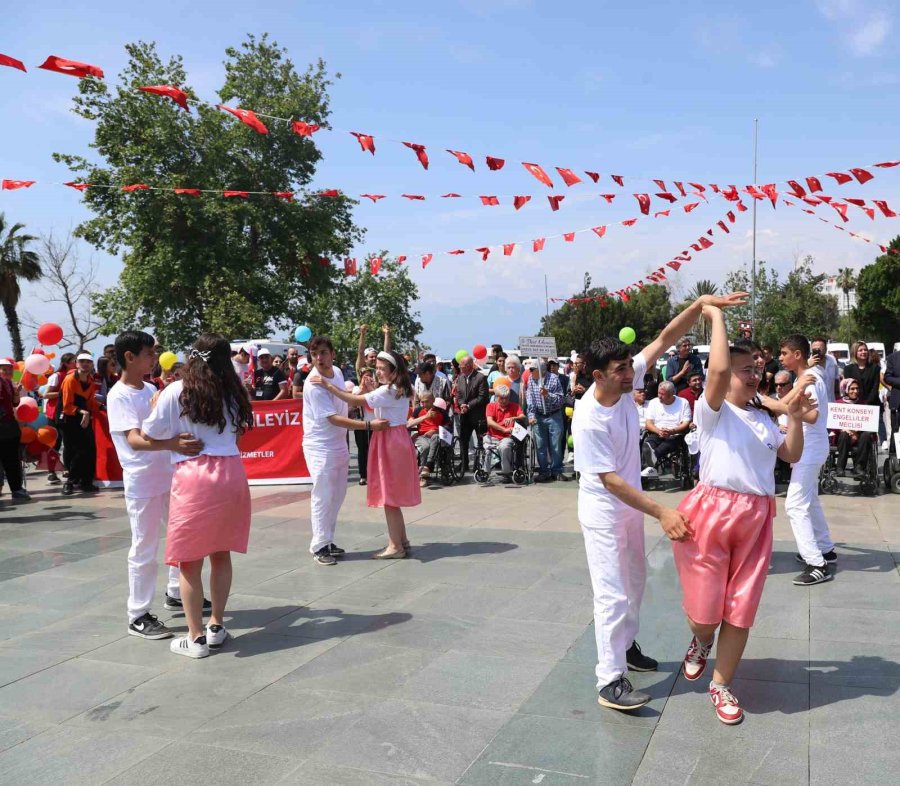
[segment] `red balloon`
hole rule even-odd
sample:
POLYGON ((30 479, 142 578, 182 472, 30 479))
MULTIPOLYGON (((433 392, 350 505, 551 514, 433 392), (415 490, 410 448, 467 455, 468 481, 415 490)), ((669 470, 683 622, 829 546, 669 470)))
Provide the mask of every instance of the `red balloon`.
POLYGON ((26 426, 21 428, 20 439, 20 443, 27 445, 33 442, 37 437, 37 433, 34 428, 26 426))
POLYGON ((20 382, 23 388, 28 391, 33 391, 38 387, 37 376, 26 370, 22 372, 22 376, 20 382))
POLYGON ((488 352, 486 346, 479 344, 473 347, 472 354, 474 358, 478 360, 482 360, 487 357, 488 352))
POLYGON ((38 457, 48 448, 38 441, 34 440, 26 445, 26 450, 27 454, 33 457, 38 457))
POLYGON ((54 323, 44 323, 38 328, 37 335, 38 341, 43 345, 54 345, 59 343, 63 337, 63 329, 58 325, 54 323))
POLYGON ((24 397, 16 409, 16 417, 20 422, 30 423, 37 419, 39 415, 39 410, 36 400, 24 397))

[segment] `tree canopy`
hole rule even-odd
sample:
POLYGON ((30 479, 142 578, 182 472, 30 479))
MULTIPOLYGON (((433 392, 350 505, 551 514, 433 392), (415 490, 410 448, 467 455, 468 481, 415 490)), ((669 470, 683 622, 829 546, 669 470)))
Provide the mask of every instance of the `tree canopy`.
MULTIPOLYGON (((94 186, 84 192, 84 201, 96 216, 77 227, 76 234, 113 255, 123 251, 123 269, 118 284, 97 297, 97 308, 111 332, 142 325, 152 329, 166 346, 185 347, 203 330, 231 335, 266 335, 271 330, 307 322, 311 302, 341 279, 337 267, 318 262, 347 252, 363 233, 351 220, 352 201, 343 197, 323 199, 305 191, 322 156, 312 140, 294 134, 287 123, 268 121, 269 134, 258 134, 226 113, 198 104, 188 113, 170 101, 136 91, 139 85, 175 84, 194 97, 179 55, 163 61, 153 43, 137 42, 126 47, 130 59, 114 88, 97 79, 81 79, 74 113, 95 121, 94 157, 57 153, 55 158, 66 163, 79 179, 94 186), (296 193, 293 203, 269 195, 226 199, 218 195, 195 197, 159 191, 121 192, 121 184, 144 183, 154 186, 296 193)), ((239 48, 226 49, 224 84, 217 93, 222 103, 280 117, 293 117, 328 127, 330 78, 321 60, 299 73, 283 49, 266 37, 250 36, 239 48)))
MULTIPOLYGON (((873 264, 864 267, 860 270, 856 287, 856 307, 854 313, 860 328, 885 343, 887 351, 890 351, 894 343, 900 340, 900 255, 891 253, 879 256, 873 264)), ((900 235, 891 242, 889 248, 900 253, 900 235)))

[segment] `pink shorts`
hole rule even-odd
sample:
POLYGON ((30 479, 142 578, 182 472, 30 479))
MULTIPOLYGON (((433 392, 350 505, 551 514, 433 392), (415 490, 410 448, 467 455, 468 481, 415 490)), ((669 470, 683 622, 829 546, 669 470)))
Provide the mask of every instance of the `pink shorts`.
POLYGON ((689 517, 693 536, 691 541, 673 543, 674 556, 683 591, 683 609, 690 619, 699 624, 717 624, 724 620, 735 627, 748 628, 752 627, 762 594, 772 552, 775 501, 773 497, 748 494, 698 484, 684 499, 677 509, 689 517))

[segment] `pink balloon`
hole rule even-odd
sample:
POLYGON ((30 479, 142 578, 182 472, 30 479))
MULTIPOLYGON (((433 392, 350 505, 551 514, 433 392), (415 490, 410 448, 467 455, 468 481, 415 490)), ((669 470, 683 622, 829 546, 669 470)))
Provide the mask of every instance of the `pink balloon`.
POLYGON ((25 370, 37 376, 39 376, 49 370, 51 366, 50 360, 44 354, 33 354, 25 359, 24 364, 25 370))

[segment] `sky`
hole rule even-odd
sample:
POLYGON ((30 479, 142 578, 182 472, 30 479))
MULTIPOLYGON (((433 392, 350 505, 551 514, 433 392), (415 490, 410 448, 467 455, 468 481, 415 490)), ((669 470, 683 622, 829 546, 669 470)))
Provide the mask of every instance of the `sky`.
MULTIPOLYGON (((270 33, 300 68, 321 57, 339 78, 331 89, 332 131, 315 135, 324 156, 311 187, 391 195, 375 204, 363 199, 353 214, 366 233, 354 256, 381 249, 411 257, 410 274, 419 286, 423 341, 444 355, 477 343, 514 345, 520 335, 535 335, 550 298, 578 293, 586 271, 595 285, 619 290, 662 265, 723 217, 729 206, 716 198, 687 215, 675 207, 669 218, 639 220, 633 228, 611 227, 603 239, 586 232, 570 243, 549 239, 543 253, 532 253, 529 240, 640 216, 633 192, 657 191, 651 178, 740 185, 753 182, 753 119, 759 122, 757 183, 780 181, 898 158, 900 57, 892 43, 899 20, 894 5, 876 0, 763 0, 737 10, 703 2, 614 3, 465 0, 454 2, 266 2, 255 7, 231 0, 139 5, 100 0, 86 5, 35 0, 5 9, 0 52, 25 61, 29 74, 0 67, 0 179, 71 180, 69 170, 51 159, 52 152, 86 153, 95 125, 70 112, 75 79, 33 68, 51 54, 100 65, 112 83, 125 64, 125 43, 154 40, 162 56, 183 55, 190 87, 211 102, 223 79, 224 50, 252 34, 270 33), (550 190, 524 171, 522 161, 541 163, 557 184, 550 190), (486 263, 470 249, 519 241, 512 257, 493 252, 486 263), (426 145, 432 165, 426 173, 400 139, 426 145), (554 166, 573 168, 586 182, 567 189, 556 174, 554 166), (377 154, 362 153, 350 130, 374 135, 377 154), (444 149, 470 151, 477 164, 473 174, 444 149), (507 159, 501 172, 487 171, 484 155, 507 159), (510 203, 513 193, 534 196, 519 212, 510 203), (547 194, 566 194, 558 212, 550 211, 547 194), (478 195, 501 195, 498 207, 481 206, 478 195), (584 176, 584 169, 604 173, 597 187, 584 176), (626 188, 618 189, 607 175, 625 174, 626 188), (436 257, 425 271, 417 261, 427 251, 436 257), (425 202, 403 200, 401 193, 426 194, 425 202), (447 191, 471 195, 466 199, 439 199, 447 191), (470 250, 461 257, 440 253, 457 247, 470 250), (619 193, 610 206, 597 194, 619 193)), ((820 273, 867 264, 874 258, 873 247, 789 207, 758 203, 757 256, 782 271, 811 254, 820 273)), ((0 211, 33 234, 64 233, 91 216, 74 190, 37 184, 32 189, 0 192, 0 211)), ((700 279, 718 280, 752 259, 750 212, 742 214, 732 232, 669 278, 680 295, 700 279)), ((875 180, 826 189, 841 196, 886 199, 900 209, 900 167, 875 171, 875 180)), ((848 227, 885 244, 897 234, 896 219, 869 219, 852 207, 848 227)), ((20 308, 40 321, 59 315, 39 286, 27 285, 20 308)), ((95 258, 103 285, 115 283, 122 262, 82 244, 81 259, 95 258)), ((1 324, 0 354, 10 350, 8 332, 1 324)), ((836 211, 821 213, 839 223, 836 211)))

